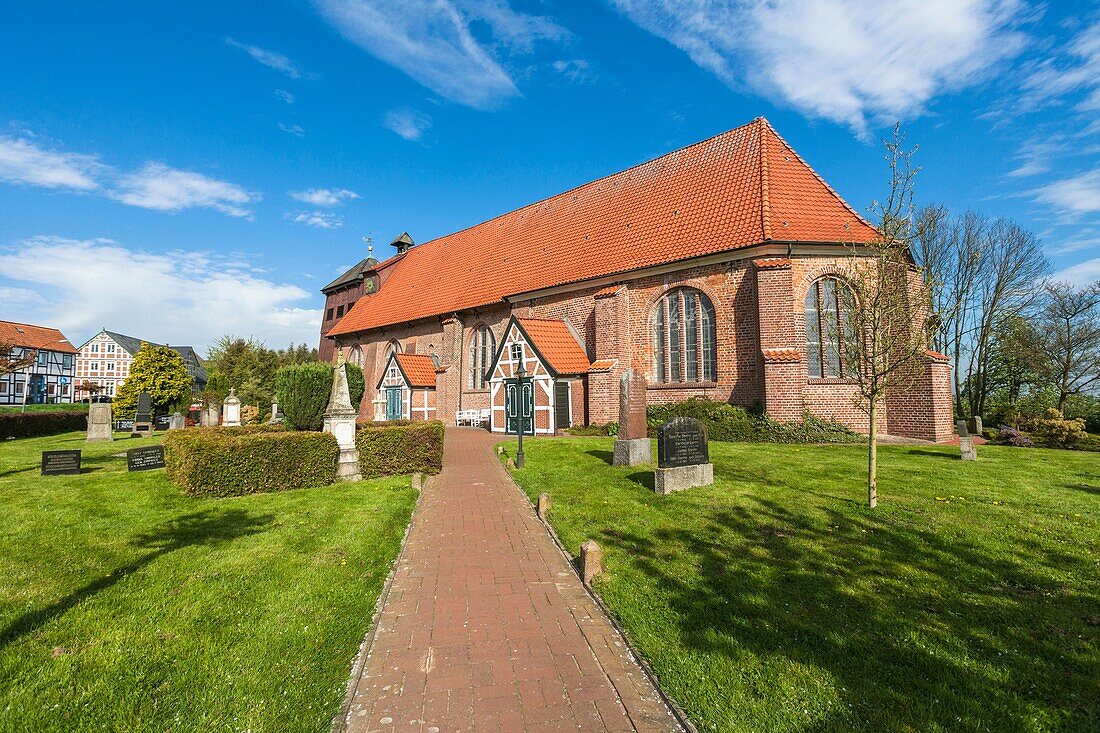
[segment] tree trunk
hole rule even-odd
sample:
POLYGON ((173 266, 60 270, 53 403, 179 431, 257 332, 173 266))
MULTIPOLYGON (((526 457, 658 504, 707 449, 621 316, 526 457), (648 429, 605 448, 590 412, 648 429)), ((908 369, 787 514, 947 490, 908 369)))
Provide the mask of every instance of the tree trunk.
POLYGON ((868 499, 869 507, 873 509, 877 506, 877 405, 877 399, 870 400, 869 413, 868 456, 868 499))

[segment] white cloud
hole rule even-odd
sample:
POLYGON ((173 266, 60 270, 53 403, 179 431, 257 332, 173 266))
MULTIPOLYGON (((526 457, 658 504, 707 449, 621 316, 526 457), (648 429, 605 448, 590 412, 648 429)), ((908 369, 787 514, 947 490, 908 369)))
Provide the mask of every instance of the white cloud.
POLYGON ((1081 30, 1066 43, 1057 45, 1054 55, 1033 64, 1022 85, 1023 96, 1016 102, 1026 109, 1035 108, 1052 99, 1076 94, 1081 96, 1073 107, 1080 112, 1092 112, 1100 109, 1100 18, 1081 30))
POLYGON ((965 87, 998 61, 1020 50, 1023 41, 1010 27, 1019 9, 1019 0, 901 0, 885 5, 877 0, 653 0, 610 0, 624 15, 643 28, 680 48, 696 63, 732 87, 745 82, 773 101, 789 104, 807 114, 845 124, 862 136, 872 121, 917 116, 938 93, 965 87))
POLYGON ((225 43, 230 46, 242 50, 259 63, 282 73, 291 78, 300 78, 302 73, 297 64, 283 54, 240 42, 230 37, 225 37, 225 43))
POLYGON ((317 341, 319 332, 320 310, 307 307, 312 294, 295 285, 270 281, 247 262, 208 252, 154 254, 127 247, 108 239, 77 240, 41 235, 0 251, 0 271, 10 280, 21 283, 18 289, 36 294, 38 298, 9 302, 0 286, 0 302, 5 302, 5 317, 55 325, 77 344, 103 327, 157 341, 192 345, 203 352, 212 341, 226 333, 255 336, 271 344, 317 341), (138 301, 151 307, 133 307, 138 301))
POLYGON ((275 96, 283 101, 288 104, 295 104, 296 99, 295 95, 288 91, 283 89, 276 89, 274 92, 275 96))
POLYGON ((99 187, 98 178, 108 170, 102 165, 95 156, 47 150, 26 139, 17 139, 0 136, 0 180, 42 187, 89 191, 99 187))
POLYGON ((427 114, 408 108, 388 110, 382 120, 383 126, 405 139, 411 141, 418 141, 431 126, 432 118, 427 114))
POLYGON ((595 74, 591 71, 590 64, 587 60, 581 59, 573 59, 569 60, 558 60, 552 63, 552 69, 572 84, 587 84, 595 82, 595 74))
POLYGON ((299 125, 295 124, 279 123, 278 125, 279 129, 285 132, 302 138, 305 134, 305 130, 299 125))
POLYGON ((1068 178, 1055 181, 1035 190, 1034 195, 1037 200, 1051 205, 1063 212, 1076 215, 1100 212, 1100 168, 1068 178))
POLYGON ((1067 282, 1076 286, 1082 286, 1100 280, 1100 257, 1096 257, 1066 268, 1052 275, 1050 279, 1056 282, 1067 282))
POLYGON ((353 191, 344 188, 338 189, 315 188, 298 191, 291 191, 287 193, 293 199, 316 206, 334 206, 349 200, 360 199, 359 195, 353 191))
POLYGON ((344 222, 343 217, 325 211, 314 211, 288 212, 284 217, 293 222, 307 225, 315 228, 328 229, 335 229, 341 227, 344 222))
POLYGON ((252 213, 245 206, 260 200, 260 196, 230 182, 214 179, 199 173, 175 169, 161 163, 150 162, 137 171, 120 178, 112 196, 123 203, 143 208, 173 212, 191 208, 210 208, 235 217, 247 217, 252 213))
POLYGON ((386 63, 397 68, 424 86, 448 100, 479 109, 491 109, 519 93, 511 77, 483 44, 490 39, 475 38, 474 27, 484 26, 503 52, 528 53, 538 40, 563 40, 569 33, 547 18, 516 12, 503 0, 314 0, 319 12, 347 39, 386 63))

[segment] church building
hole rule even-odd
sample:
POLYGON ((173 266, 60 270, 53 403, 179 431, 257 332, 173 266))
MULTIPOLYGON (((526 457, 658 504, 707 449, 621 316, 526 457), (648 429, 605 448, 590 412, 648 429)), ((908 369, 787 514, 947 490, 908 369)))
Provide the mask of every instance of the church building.
MULTIPOLYGON (((338 352, 363 367, 368 385, 360 415, 455 421, 475 414, 493 431, 550 434, 572 425, 603 424, 618 420, 619 374, 631 368, 644 374, 649 405, 703 397, 763 411, 777 421, 799 421, 807 413, 866 431, 868 421, 834 339, 842 300, 836 294, 852 249, 877 237, 877 231, 828 186, 762 117, 744 126, 449 235, 417 245, 406 232, 395 240, 396 254, 382 262, 369 256, 324 289, 327 299, 320 351, 329 360, 338 352)), ((911 389, 887 395, 879 426, 883 433, 935 441, 952 438, 951 370, 945 356, 928 351, 911 389)), ((913 319, 924 319, 924 303, 913 303, 913 319)), ((914 266, 909 278, 919 284, 920 273, 914 266)))

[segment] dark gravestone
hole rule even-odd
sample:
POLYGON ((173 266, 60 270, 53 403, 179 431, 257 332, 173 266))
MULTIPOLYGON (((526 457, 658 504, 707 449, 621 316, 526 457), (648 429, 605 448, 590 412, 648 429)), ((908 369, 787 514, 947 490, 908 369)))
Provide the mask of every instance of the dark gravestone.
POLYGON ((165 458, 164 447, 160 445, 128 449, 126 452, 128 472, 165 468, 165 458))
POLYGON ((43 451, 41 455, 41 475, 68 475, 81 473, 81 450, 59 450, 57 451, 43 451))
POLYGON ((170 415, 156 415, 154 422, 154 430, 159 431, 165 431, 170 429, 170 415))
POLYGON ((620 375, 620 413, 619 428, 613 454, 613 466, 632 466, 651 462, 651 444, 647 434, 646 385, 644 374, 627 369, 620 375))
POLYGON ((664 495, 677 491, 697 486, 705 486, 713 483, 713 465, 709 461, 709 449, 705 427, 698 421, 692 418, 680 417, 664 423, 658 430, 658 466, 655 472, 654 488, 656 493, 664 495))
POLYGON ((134 426, 134 420, 114 420, 114 430, 119 431, 133 430, 134 426))
POLYGON ((138 397, 136 413, 132 430, 132 436, 143 436, 148 437, 151 433, 153 429, 153 419, 151 401, 149 393, 141 392, 138 397))
POLYGON ((679 416, 661 425, 658 431, 658 466, 662 468, 670 468, 709 463, 709 449, 705 427, 698 420, 679 416))

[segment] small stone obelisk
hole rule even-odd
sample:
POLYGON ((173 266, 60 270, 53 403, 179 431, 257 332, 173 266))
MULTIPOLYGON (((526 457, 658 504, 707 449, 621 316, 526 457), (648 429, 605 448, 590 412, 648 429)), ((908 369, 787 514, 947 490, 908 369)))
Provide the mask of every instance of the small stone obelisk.
POLYGON ((619 432, 614 445, 613 466, 633 466, 652 462, 651 444, 647 434, 647 425, 645 379, 644 374, 628 369, 620 375, 620 409, 619 432))
POLYGON ((355 441, 357 412, 351 403, 345 363, 341 358, 334 370, 332 391, 324 417, 323 430, 334 435, 340 448, 336 476, 338 481, 351 482, 362 480, 359 471, 359 456, 355 441))

